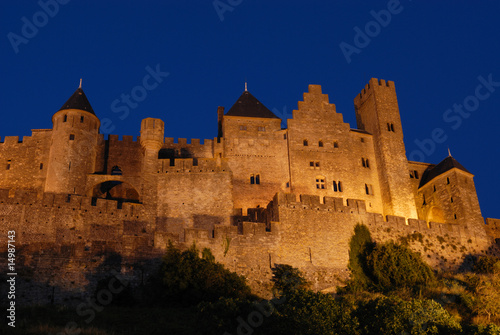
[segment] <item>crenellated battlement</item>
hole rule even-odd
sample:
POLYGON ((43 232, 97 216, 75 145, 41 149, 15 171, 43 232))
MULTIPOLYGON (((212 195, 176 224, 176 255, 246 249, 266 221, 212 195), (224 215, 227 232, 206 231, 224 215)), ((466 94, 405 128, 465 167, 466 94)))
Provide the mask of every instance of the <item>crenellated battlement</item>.
POLYGON ((290 208, 304 209, 315 210, 332 211, 346 213, 366 214, 366 205, 364 200, 352 199, 347 199, 344 206, 344 199, 335 197, 322 197, 314 195, 299 194, 299 201, 297 201, 297 195, 292 193, 278 193, 275 197, 275 202, 280 206, 284 206, 290 208))
POLYGON ((120 136, 118 135, 117 135, 112 134, 108 135, 108 141, 111 143, 118 143, 116 144, 123 143, 125 144, 130 143, 136 143, 140 142, 140 136, 137 136, 134 140, 134 136, 130 135, 123 135, 120 140, 120 136))
POLYGON ((98 214, 115 214, 126 217, 136 217, 142 214, 142 205, 138 203, 127 203, 129 202, 120 203, 115 200, 96 198, 85 196, 71 194, 49 193, 41 193, 34 190, 24 189, 11 190, 7 189, 0 189, 0 204, 18 205, 37 206, 45 208, 68 209, 75 211, 80 211, 98 214))
POLYGON ((355 97, 355 104, 356 106, 356 102, 362 102, 365 98, 369 96, 373 89, 383 89, 387 88, 393 90, 395 90, 395 85, 393 81, 387 81, 383 79, 373 78, 371 78, 368 84, 366 84, 364 89, 355 97))
POLYGON ((164 147, 168 147, 187 146, 212 146, 214 141, 213 139, 204 139, 203 142, 199 139, 190 139, 189 142, 187 138, 177 138, 177 140, 174 139, 176 138, 166 137, 164 140, 164 147))
POLYGON ((227 164, 223 161, 219 163, 216 159, 208 158, 177 158, 173 159, 168 159, 164 160, 161 172, 164 173, 199 173, 220 172, 224 172, 229 171, 227 164))

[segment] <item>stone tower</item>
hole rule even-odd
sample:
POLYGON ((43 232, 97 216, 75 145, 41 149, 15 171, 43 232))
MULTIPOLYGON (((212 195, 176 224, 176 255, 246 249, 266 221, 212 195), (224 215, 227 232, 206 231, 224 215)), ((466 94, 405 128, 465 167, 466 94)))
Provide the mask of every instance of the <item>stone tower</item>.
POLYGON ((410 181, 408 163, 406 156, 402 127, 394 82, 372 78, 360 94, 355 97, 354 102, 358 129, 364 130, 372 134, 374 138, 375 156, 377 162, 383 206, 383 215, 395 215, 410 218, 417 218, 417 214, 414 197, 410 181))
POLYGON ((49 155, 47 176, 45 186, 45 192, 76 194, 84 195, 86 191, 85 189, 88 174, 95 172, 96 148, 100 125, 100 121, 94 112, 85 94, 80 86, 59 110, 53 115, 52 120, 53 124, 50 149, 49 155))
POLYGON ((164 143, 164 123, 162 120, 153 118, 147 118, 142 120, 141 124, 140 139, 140 143, 143 151, 142 162, 142 180, 143 178, 142 187, 142 201, 154 203, 156 202, 155 181, 154 175, 158 174, 159 166, 158 154, 164 143))
POLYGON ((424 172, 421 181, 417 196, 417 208, 419 212, 419 216, 428 222, 449 223, 461 224, 477 232, 483 231, 484 219, 482 216, 472 174, 450 155, 442 161, 424 172))

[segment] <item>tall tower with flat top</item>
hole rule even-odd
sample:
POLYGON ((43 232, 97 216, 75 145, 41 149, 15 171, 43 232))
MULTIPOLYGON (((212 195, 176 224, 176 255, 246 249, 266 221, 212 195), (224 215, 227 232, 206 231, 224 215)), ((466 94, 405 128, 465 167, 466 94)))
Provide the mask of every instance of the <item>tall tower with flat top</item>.
POLYGON ((374 138, 375 156, 377 162, 383 206, 383 215, 395 215, 410 218, 417 218, 415 200, 410 181, 408 163, 406 155, 401 121, 394 82, 372 78, 362 91, 355 97, 354 102, 358 129, 364 130, 372 134, 374 138))

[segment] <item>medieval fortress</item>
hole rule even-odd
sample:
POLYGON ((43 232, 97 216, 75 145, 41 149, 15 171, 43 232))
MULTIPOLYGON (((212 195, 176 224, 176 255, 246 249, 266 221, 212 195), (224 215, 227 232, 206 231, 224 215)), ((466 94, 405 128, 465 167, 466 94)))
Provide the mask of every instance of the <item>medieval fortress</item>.
POLYGON ((0 224, 2 237, 14 229, 16 235, 17 261, 25 299, 34 302, 59 302, 83 297, 113 268, 140 285, 152 264, 160 258, 169 240, 182 248, 196 243, 199 249, 209 247, 218 261, 246 277, 254 291, 265 294, 273 265, 283 263, 299 267, 318 290, 331 288, 347 277, 349 241, 357 223, 366 224, 377 241, 393 240, 407 243, 435 268, 457 269, 466 265, 467 256, 497 252, 500 235, 500 220, 482 218, 472 174, 450 155, 436 165, 407 160, 400 116, 394 82, 372 78, 354 100, 357 128, 352 129, 318 85, 310 85, 284 130, 279 119, 246 89, 230 109, 217 108, 218 133, 216 138, 205 141, 165 138, 163 120, 147 118, 141 122, 140 137, 110 135, 106 140, 99 132, 100 121, 80 86, 52 117, 53 128, 33 130, 29 137, 5 137, 0 144, 0 224))

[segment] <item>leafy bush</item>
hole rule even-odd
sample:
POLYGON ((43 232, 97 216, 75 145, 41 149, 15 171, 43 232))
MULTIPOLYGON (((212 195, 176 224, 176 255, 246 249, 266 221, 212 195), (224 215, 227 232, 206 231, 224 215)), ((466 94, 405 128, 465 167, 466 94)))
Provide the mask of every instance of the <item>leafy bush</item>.
POLYGON ((358 319, 353 315, 354 306, 345 300, 337 300, 328 294, 318 293, 308 290, 299 289, 292 292, 287 296, 285 302, 277 306, 277 311, 274 318, 274 322, 270 322, 273 331, 265 332, 267 334, 277 334, 314 335, 318 334, 331 335, 338 334, 355 335, 359 334, 358 319))
POLYGON ((425 286, 431 284, 435 281, 435 277, 431 268, 421 260, 420 255, 403 246, 391 242, 387 242, 376 246, 366 258, 368 273, 372 279, 376 289, 385 292, 391 291, 395 289, 406 288, 416 290, 425 286))
POLYGON ((299 289, 303 289, 307 288, 308 284, 302 273, 298 269, 286 264, 276 264, 274 268, 272 268, 273 276, 271 280, 273 284, 274 293, 279 296, 280 295, 286 295, 289 293, 299 289))
POLYGON ((169 243, 166 253, 163 258, 160 272, 155 282, 154 278, 152 285, 154 288, 152 294, 163 303, 168 302, 187 304, 196 304, 202 301, 217 301, 220 297, 237 298, 246 298, 251 296, 250 288, 246 285, 245 278, 224 268, 222 264, 216 263, 211 253, 207 248, 203 252, 203 258, 199 258, 199 252, 194 244, 186 251, 182 252, 169 243))
POLYGON ((474 265, 474 272, 478 273, 487 274, 499 273, 500 271, 500 259, 496 257, 490 256, 480 256, 476 261, 474 265))
POLYGON ((429 299, 413 299, 406 301, 396 298, 381 297, 364 303, 360 303, 356 313, 361 323, 360 328, 362 334, 385 334, 389 335, 412 334, 459 334, 461 331, 461 326, 441 305, 434 301, 429 299))
POLYGON ((373 247, 373 244, 369 230, 365 225, 357 224, 354 229, 354 234, 351 238, 349 244, 349 262, 348 267, 351 272, 351 279, 348 284, 348 290, 353 291, 358 291, 366 288, 370 282, 370 280, 365 273, 366 269, 366 257, 373 247))

